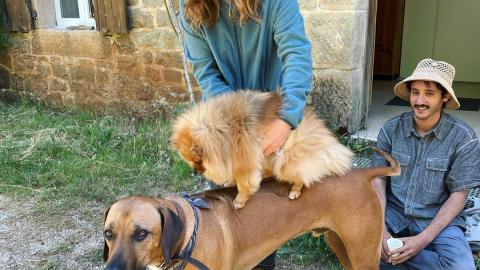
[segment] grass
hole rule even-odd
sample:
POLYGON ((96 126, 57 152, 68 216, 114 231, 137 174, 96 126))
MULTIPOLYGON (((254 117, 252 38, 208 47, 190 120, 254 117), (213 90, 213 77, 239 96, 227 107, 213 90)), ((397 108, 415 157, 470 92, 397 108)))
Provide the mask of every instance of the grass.
POLYGON ((55 205, 55 212, 69 209, 82 202, 93 201, 109 205, 119 197, 132 194, 139 194, 157 197, 182 190, 191 191, 196 187, 189 168, 173 151, 169 146, 170 126, 168 119, 157 118, 141 121, 133 121, 127 116, 97 115, 91 113, 79 111, 59 112, 53 111, 41 105, 23 102, 13 105, 0 103, 0 192, 40 196, 45 204, 45 209, 53 209, 51 203, 55 205))

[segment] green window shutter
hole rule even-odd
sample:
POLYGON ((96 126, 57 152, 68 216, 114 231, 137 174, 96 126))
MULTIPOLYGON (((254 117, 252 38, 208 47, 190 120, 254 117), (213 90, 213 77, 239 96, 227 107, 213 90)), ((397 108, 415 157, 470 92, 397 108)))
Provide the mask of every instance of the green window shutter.
POLYGON ((10 31, 26 32, 30 31, 33 27, 32 26, 32 18, 30 10, 31 4, 28 0, 6 0, 7 10, 8 15, 10 20, 10 31))
POLYGON ((107 34, 116 33, 127 33, 128 31, 127 23, 126 0, 94 0, 94 15, 96 23, 96 29, 107 34))

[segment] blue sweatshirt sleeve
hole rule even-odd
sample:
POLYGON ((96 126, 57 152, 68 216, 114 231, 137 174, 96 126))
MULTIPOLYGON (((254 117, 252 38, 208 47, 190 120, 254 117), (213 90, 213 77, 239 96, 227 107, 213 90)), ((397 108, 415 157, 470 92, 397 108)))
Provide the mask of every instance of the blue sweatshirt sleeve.
POLYGON ((274 17, 273 25, 274 39, 278 47, 278 55, 282 63, 282 74, 281 91, 284 103, 280 116, 285 121, 290 124, 292 128, 296 128, 298 124, 302 119, 307 97, 311 91, 312 83, 312 67, 311 46, 304 29, 304 21, 299 9, 298 0, 278 0, 276 16, 274 17))
POLYGON ((233 90, 225 81, 218 67, 212 51, 204 37, 199 30, 192 29, 188 22, 186 22, 184 15, 184 1, 180 1, 180 22, 184 32, 184 50, 188 61, 192 64, 193 74, 199 85, 202 91, 202 99, 205 100, 211 97, 228 92, 233 91, 233 90))

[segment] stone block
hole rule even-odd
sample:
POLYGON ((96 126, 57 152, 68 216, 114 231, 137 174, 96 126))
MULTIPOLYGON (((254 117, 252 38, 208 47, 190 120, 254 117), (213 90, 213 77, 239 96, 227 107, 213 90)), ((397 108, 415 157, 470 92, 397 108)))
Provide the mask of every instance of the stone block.
POLYGON ((158 29, 154 29, 152 30, 147 30, 149 31, 142 30, 131 32, 131 37, 134 43, 139 47, 153 47, 158 49, 162 49, 163 47, 161 39, 162 39, 162 35, 160 30, 158 29))
POLYGON ((155 59, 155 63, 166 67, 172 67, 176 68, 183 69, 183 63, 182 52, 180 51, 159 51, 156 56, 155 59))
POLYGON ((95 63, 95 83, 96 83, 98 87, 102 87, 103 88, 108 87, 111 83, 111 79, 112 73, 115 68, 115 64, 111 61, 103 60, 97 60, 95 63))
POLYGON ((177 51, 182 49, 177 38, 174 32, 170 28, 166 27, 156 28, 152 30, 147 31, 141 30, 133 32, 131 34, 132 39, 138 47, 152 47, 156 49, 165 50, 175 50, 177 51))
POLYGON ((74 57, 80 57, 100 59, 107 59, 111 57, 112 51, 111 45, 107 41, 104 37, 102 33, 98 31, 72 31, 69 40, 69 48, 66 55, 74 57))
POLYGON ((155 93, 153 87, 149 83, 143 82, 139 82, 140 86, 138 90, 139 90, 136 94, 136 99, 142 101, 149 101, 151 102, 153 98, 155 93))
POLYGON ((70 35, 68 31, 52 30, 37 30, 33 32, 32 49, 32 53, 38 55, 56 55, 63 56, 67 54, 68 49, 68 45, 70 41, 70 35))
POLYGON ((10 88, 19 92, 21 92, 25 91, 25 81, 22 75, 17 73, 11 73, 10 76, 10 88))
POLYGON ((318 6, 320 9, 329 10, 368 10, 369 0, 318 0, 318 6))
POLYGON ((182 102, 189 101, 189 96, 186 88, 180 83, 165 83, 160 87, 156 88, 156 99, 160 98, 160 97, 167 102, 170 103, 182 102))
POLYGON ((114 98, 122 101, 127 100, 133 101, 137 99, 137 95, 142 89, 143 85, 139 83, 139 78, 128 74, 113 74, 112 79, 112 86, 114 93, 112 93, 114 98))
POLYGON ((127 6, 136 6, 139 2, 139 0, 127 0, 127 6))
POLYGON ((28 54, 17 54, 12 57, 13 67, 13 72, 20 73, 30 73, 34 71, 34 66, 35 56, 28 54))
POLYGON ((85 84, 81 82, 77 82, 73 81, 74 82, 70 82, 70 90, 72 93, 79 92, 83 91, 85 88, 85 84))
POLYGON ((317 0, 300 0, 298 1, 299 3, 300 9, 302 12, 305 11, 312 11, 316 9, 317 5, 317 0))
POLYGON ((45 100, 46 100, 48 104, 55 108, 60 108, 64 107, 64 103, 62 94, 58 92, 48 92, 50 93, 46 94, 45 100))
POLYGON ((75 106, 86 108, 96 111, 104 111, 106 107, 107 103, 107 99, 104 97, 97 95, 94 90, 95 89, 93 85, 85 85, 83 89, 83 91, 75 91, 74 94, 75 106))
POLYGON ((90 82, 94 81, 95 71, 95 63, 93 59, 77 59, 71 67, 69 71, 71 80, 82 81, 90 82))
POLYGON ((0 89, 8 89, 10 88, 10 84, 11 80, 10 71, 4 67, 0 65, 0 89))
POLYGON ((8 69, 10 70, 13 69, 11 53, 10 55, 9 50, 4 50, 0 49, 0 65, 2 65, 8 69))
POLYGON ((142 3, 144 8, 156 8, 154 9, 160 8, 164 6, 164 4, 163 0, 143 0, 142 3))
POLYGON ((166 27, 165 26, 164 31, 160 32, 162 33, 162 40, 163 48, 169 50, 177 50, 177 51, 182 49, 180 42, 178 39, 178 38, 175 33, 171 27, 166 27))
POLYGON ((148 11, 147 10, 135 7, 130 7, 127 9, 128 13, 129 25, 133 28, 144 28, 142 27, 153 28, 154 26, 154 16, 148 11))
POLYGON ((329 68, 350 70, 360 68, 364 66, 364 62, 366 46, 366 34, 367 12, 328 12, 320 11, 316 12, 308 13, 305 17, 306 32, 312 44, 312 51, 314 66, 316 68, 329 68))
POLYGON ((314 85, 313 90, 310 96, 310 103, 321 118, 325 119, 329 126, 334 129, 337 129, 341 127, 348 127, 352 112, 353 102, 352 100, 356 98, 363 98, 353 94, 360 92, 363 85, 357 83, 362 79, 363 70, 345 71, 331 70, 314 71, 314 85))
POLYGON ((67 81, 70 79, 68 74, 69 64, 61 57, 55 56, 51 56, 49 60, 52 70, 52 72, 53 76, 54 76, 67 81))
POLYGON ((12 44, 12 46, 9 50, 14 54, 30 54, 32 53, 31 46, 32 34, 30 33, 11 33, 10 36, 12 44))
POLYGON ((110 41, 115 44, 117 49, 117 54, 124 55, 133 53, 136 51, 136 47, 129 35, 125 34, 120 34, 116 36, 116 40, 113 42, 114 41, 110 41))
POLYGON ((151 51, 147 50, 143 50, 142 52, 141 50, 141 59, 144 64, 152 64, 153 62, 153 53, 151 51))
POLYGON ((102 33, 95 31, 64 31, 48 29, 43 30, 38 30, 34 31, 32 45, 33 54, 46 55, 70 56, 75 57, 106 58, 110 56, 111 50, 102 33))
POLYGON ((156 21, 157 27, 172 27, 166 10, 164 10, 159 9, 156 13, 156 21))
POLYGON ((166 82, 169 83, 182 83, 183 81, 184 76, 183 74, 183 70, 172 68, 164 68, 163 70, 163 74, 166 82))
POLYGON ((60 79, 56 78, 55 78, 48 80, 48 88, 49 92, 64 92, 69 90, 68 84, 64 81, 60 79))
POLYGON ((41 76, 43 78, 45 78, 51 75, 52 75, 52 68, 48 57, 46 56, 36 56, 34 57, 33 66, 34 72, 41 76))
POLYGON ((142 75, 143 71, 143 63, 137 60, 142 59, 136 54, 133 55, 123 56, 118 56, 117 59, 117 71, 121 73, 127 73, 133 76, 134 76, 138 77, 142 75))
POLYGON ((164 81, 163 69, 155 65, 149 65, 145 66, 145 80, 149 82, 151 82, 152 85, 156 85, 160 83, 163 83, 164 81))
POLYGON ((46 79, 36 74, 28 74, 30 75, 24 77, 25 83, 25 90, 27 93, 31 93, 40 98, 44 97, 48 90, 48 84, 46 79))

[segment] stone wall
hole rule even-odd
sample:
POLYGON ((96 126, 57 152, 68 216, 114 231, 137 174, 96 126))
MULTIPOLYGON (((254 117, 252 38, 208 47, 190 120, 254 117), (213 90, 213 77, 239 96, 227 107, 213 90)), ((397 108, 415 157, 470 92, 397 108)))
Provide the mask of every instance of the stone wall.
POLYGON ((358 130, 366 118, 366 99, 369 89, 366 79, 368 70, 367 56, 367 37, 370 5, 369 0, 300 0, 301 9, 305 19, 307 34, 312 43, 314 70, 314 87, 310 98, 310 102, 320 116, 328 120, 330 127, 337 128, 344 127, 351 131, 358 130), (364 116, 360 111, 365 111, 364 116))
MULTIPOLYGON (((107 37, 96 31, 70 31, 54 29, 37 29, 29 34, 13 34, 14 46, 8 53, 0 52, 0 74, 6 70, 10 75, 10 86, 13 90, 31 93, 55 106, 81 106, 100 110, 117 109, 145 113, 171 106, 180 101, 188 101, 187 87, 182 72, 181 48, 171 27, 163 1, 153 0, 128 0, 129 33, 107 37)), ((366 43, 369 6, 369 0, 299 0, 305 20, 307 34, 312 42, 314 65, 314 88, 309 102, 314 107, 321 117, 325 118, 333 128, 346 127, 357 129, 354 119, 358 99, 365 93, 366 43)), ((194 85, 198 97, 198 86, 194 85)))
MULTIPOLYGON (((100 32, 89 30, 64 30, 45 27, 28 33, 12 33, 13 46, 7 51, 0 52, 0 74, 9 73, 9 87, 15 91, 26 93, 57 107, 70 106, 79 106, 101 111, 108 110, 119 110, 143 114, 159 110, 169 109, 176 103, 188 100, 187 86, 183 74, 181 47, 169 22, 163 1, 143 0, 129 0, 128 9, 130 30, 128 34, 115 34, 111 36, 105 36, 100 32)), ((198 94, 198 87, 194 85, 195 90, 198 94)))

